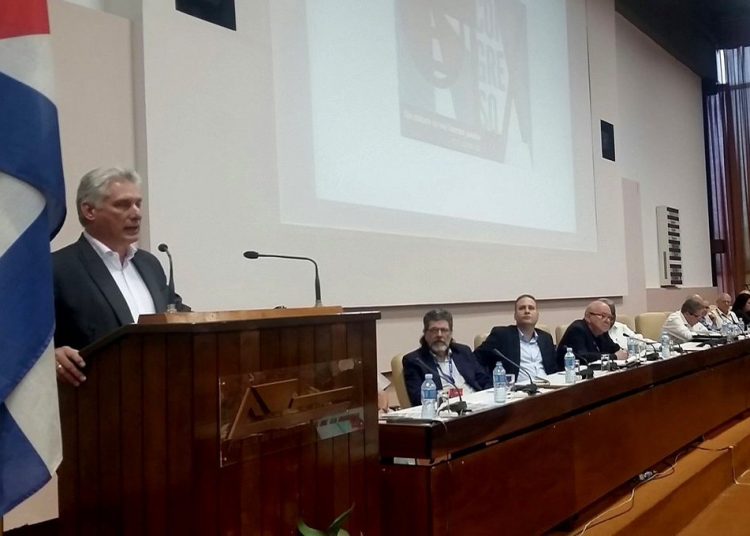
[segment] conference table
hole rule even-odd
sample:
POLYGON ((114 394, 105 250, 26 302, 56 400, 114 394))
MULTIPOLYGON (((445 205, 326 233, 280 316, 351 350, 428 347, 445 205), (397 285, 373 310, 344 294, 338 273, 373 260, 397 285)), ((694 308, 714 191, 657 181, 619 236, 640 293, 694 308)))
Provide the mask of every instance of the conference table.
POLYGON ((383 534, 453 535, 458 534, 540 534, 548 531, 675 452, 750 408, 750 340, 744 340, 638 365, 521 399, 513 398, 506 404, 478 404, 478 411, 429 422, 399 418, 379 423, 382 521, 383 534))

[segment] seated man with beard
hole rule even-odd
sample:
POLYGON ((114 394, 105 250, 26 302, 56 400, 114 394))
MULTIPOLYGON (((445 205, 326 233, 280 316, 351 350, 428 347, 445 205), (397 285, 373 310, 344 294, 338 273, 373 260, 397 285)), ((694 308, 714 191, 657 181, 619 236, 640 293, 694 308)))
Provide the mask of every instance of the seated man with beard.
POLYGON ((423 335, 420 340, 420 347, 403 357, 403 374, 410 401, 415 406, 421 404, 421 386, 427 373, 431 372, 438 390, 452 386, 462 389, 465 394, 486 389, 492 387, 492 380, 480 365, 469 347, 455 342, 452 338, 453 317, 449 310, 435 309, 426 313, 423 319, 423 335))

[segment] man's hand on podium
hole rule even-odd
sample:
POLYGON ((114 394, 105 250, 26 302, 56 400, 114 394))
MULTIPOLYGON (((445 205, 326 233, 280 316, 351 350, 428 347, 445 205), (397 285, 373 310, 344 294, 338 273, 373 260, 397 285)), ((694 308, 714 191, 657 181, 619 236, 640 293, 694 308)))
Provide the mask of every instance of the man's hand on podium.
POLYGON ((68 346, 63 346, 55 349, 56 372, 59 380, 63 381, 72 385, 78 386, 87 379, 80 369, 85 367, 85 363, 79 354, 78 350, 72 348, 68 346))

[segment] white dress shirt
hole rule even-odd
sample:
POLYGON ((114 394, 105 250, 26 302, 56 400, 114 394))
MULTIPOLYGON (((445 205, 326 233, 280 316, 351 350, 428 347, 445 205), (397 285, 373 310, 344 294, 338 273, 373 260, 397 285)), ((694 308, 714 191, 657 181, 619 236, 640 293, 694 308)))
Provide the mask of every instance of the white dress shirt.
POLYGON ((452 387, 446 382, 450 382, 454 384, 456 388, 461 389, 464 395, 474 392, 474 389, 468 384, 467 384, 465 379, 459 371, 452 359, 452 352, 449 348, 447 357, 443 360, 431 352, 439 371, 444 391, 449 389, 452 387))
POLYGON ((709 313, 712 319, 715 326, 720 329, 724 324, 730 324, 739 325, 739 320, 734 311, 729 310, 727 314, 723 313, 718 307, 713 307, 709 313))
MULTIPOLYGON (((529 340, 519 328, 520 358, 520 367, 529 373, 533 378, 539 377, 543 378, 547 375, 544 369, 541 351, 538 344, 538 337, 535 329, 533 335, 529 340)), ((519 371, 516 378, 517 385, 524 385, 529 383, 529 379, 527 375, 519 371)))
POLYGON ((688 323, 681 311, 678 310, 670 314, 664 324, 662 330, 667 332, 676 342, 681 343, 691 340, 694 334, 704 334, 708 333, 708 329, 702 324, 698 322, 691 327, 688 323))
POLYGON ((156 313, 152 296, 136 267, 132 264, 132 259, 138 249, 130 244, 126 258, 121 263, 119 254, 86 232, 83 232, 84 236, 104 263, 118 287, 126 302, 133 318, 136 323, 140 315, 156 313))
POLYGON ((611 339, 623 349, 628 349, 628 338, 641 338, 641 336, 629 328, 626 324, 619 322, 614 322, 608 333, 611 339))

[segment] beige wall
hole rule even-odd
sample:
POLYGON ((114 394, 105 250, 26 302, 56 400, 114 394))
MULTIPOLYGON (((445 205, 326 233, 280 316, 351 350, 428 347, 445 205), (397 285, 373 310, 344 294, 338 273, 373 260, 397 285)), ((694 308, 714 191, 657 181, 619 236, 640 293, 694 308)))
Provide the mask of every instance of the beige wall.
POLYGON ((49 5, 55 67, 56 102, 58 111, 65 178, 68 215, 61 231, 53 242, 53 250, 76 240, 80 232, 75 206, 75 192, 78 181, 84 173, 96 167, 115 165, 130 167, 135 165, 134 108, 131 50, 131 26, 129 20, 58 0, 50 0, 49 5))

